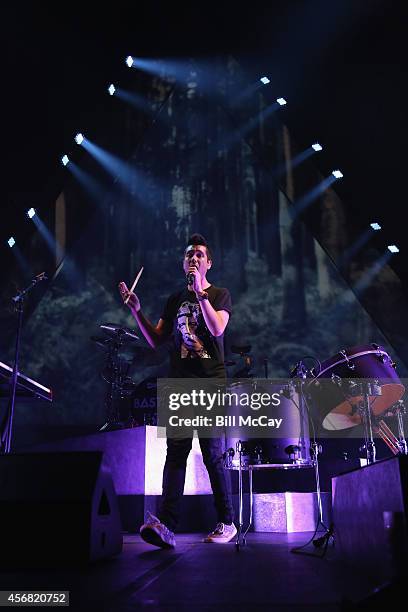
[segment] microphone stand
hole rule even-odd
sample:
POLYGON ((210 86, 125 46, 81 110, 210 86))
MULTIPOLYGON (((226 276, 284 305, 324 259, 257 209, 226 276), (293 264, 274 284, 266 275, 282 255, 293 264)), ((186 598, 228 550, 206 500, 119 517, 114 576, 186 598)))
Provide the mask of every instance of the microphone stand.
POLYGON ((3 454, 10 454, 11 450, 12 428, 13 424, 15 401, 17 385, 18 373, 20 342, 22 326, 24 303, 25 296, 41 281, 48 279, 44 272, 36 276, 26 288, 19 292, 12 299, 15 306, 15 310, 18 314, 15 346, 15 352, 13 368, 11 380, 10 396, 6 416, 4 421, 5 425, 1 435, 0 445, 3 450, 3 454))

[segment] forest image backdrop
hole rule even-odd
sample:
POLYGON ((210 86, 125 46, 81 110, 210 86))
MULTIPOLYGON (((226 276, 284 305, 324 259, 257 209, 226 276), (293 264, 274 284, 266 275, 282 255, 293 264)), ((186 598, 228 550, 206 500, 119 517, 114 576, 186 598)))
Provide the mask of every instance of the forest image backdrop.
MULTIPOLYGON (((167 296, 185 283, 181 260, 188 236, 196 231, 204 234, 214 253, 214 265, 207 278, 216 285, 230 289, 234 309, 226 337, 228 359, 238 359, 229 351, 233 344, 250 344, 254 375, 263 377, 265 358, 268 362, 270 376, 286 378, 297 361, 308 354, 323 361, 345 348, 375 342, 385 347, 395 360, 401 377, 406 373, 404 363, 350 289, 333 262, 299 216, 293 213, 293 200, 299 196, 290 161, 294 155, 290 134, 273 114, 267 116, 261 94, 238 107, 231 102, 244 77, 236 63, 226 57, 213 64, 211 94, 205 72, 192 62, 185 81, 164 86, 159 78, 153 79, 148 98, 154 120, 141 141, 132 143, 133 111, 125 113, 128 142, 123 164, 116 164, 114 180, 109 180, 105 170, 95 172, 92 180, 101 186, 96 190, 73 182, 66 185, 60 198, 68 214, 67 230, 70 245, 60 270, 24 326, 20 369, 54 390, 54 404, 37 408, 21 406, 16 415, 17 423, 99 425, 105 421, 105 384, 100 375, 106 356, 89 336, 102 334, 98 325, 109 321, 131 327, 135 325, 116 288, 121 279, 130 285, 141 266, 145 267, 137 289, 144 311, 155 323, 161 314, 167 296), (92 211, 79 227, 75 211, 86 206, 92 211)), ((347 243, 342 205, 332 188, 327 190, 312 204, 321 210, 319 232, 327 237, 334 252, 341 253, 347 243)), ((129 371, 136 384, 150 377, 167 375, 166 349, 162 350, 154 364, 134 363, 129 371)), ((228 370, 230 377, 243 365, 239 362, 228 370)), ((384 286, 390 278, 384 273, 384 286)), ((12 344, 8 355, 11 362, 12 344)))

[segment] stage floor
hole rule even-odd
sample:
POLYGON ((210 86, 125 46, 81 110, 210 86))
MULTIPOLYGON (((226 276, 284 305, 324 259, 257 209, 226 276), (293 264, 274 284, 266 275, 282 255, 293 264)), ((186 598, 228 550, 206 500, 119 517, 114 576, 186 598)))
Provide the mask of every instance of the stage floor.
MULTIPOLYGON (((118 611, 143 610, 221 611, 252 610, 294 611, 307 609, 331 612, 361 609, 353 604, 369 594, 370 586, 358 572, 345 568, 336 560, 335 549, 330 545, 323 559, 303 554, 292 554, 291 548, 305 544, 313 534, 309 533, 286 534, 266 533, 249 533, 246 545, 237 550, 233 542, 225 545, 203 544, 201 534, 178 534, 176 550, 161 550, 144 543, 138 535, 125 534, 123 552, 117 557, 83 568, 0 572, 1 590, 70 590, 70 609, 118 611)), ((303 550, 314 555, 323 552, 311 545, 303 550)))

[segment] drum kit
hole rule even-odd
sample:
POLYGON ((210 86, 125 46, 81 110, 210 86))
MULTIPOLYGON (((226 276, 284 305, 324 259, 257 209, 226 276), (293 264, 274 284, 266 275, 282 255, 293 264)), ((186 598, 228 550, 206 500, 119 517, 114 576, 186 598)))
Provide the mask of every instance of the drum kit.
POLYGON ((312 371, 313 378, 308 385, 308 390, 314 404, 318 408, 324 430, 329 431, 347 430, 361 424, 363 431, 367 464, 376 462, 376 450, 374 437, 380 437, 394 454, 407 454, 407 445, 404 432, 404 420, 405 408, 402 398, 406 390, 396 371, 396 364, 385 350, 376 343, 340 350, 335 356, 322 363, 317 371, 312 371), (382 417, 395 417, 397 422, 397 434, 395 436, 382 417))
MULTIPOLYGON (((262 380, 232 382, 229 389, 238 393, 249 393, 259 384, 270 393, 279 391, 281 395, 281 411, 284 416, 289 436, 270 439, 227 438, 227 450, 224 456, 226 468, 268 465, 283 469, 313 465, 321 447, 310 442, 310 430, 313 429, 313 437, 328 438, 335 432, 347 431, 344 437, 349 437, 351 429, 360 426, 355 436, 363 438, 366 463, 370 464, 376 461, 376 448, 374 438, 381 438, 393 454, 408 454, 404 430, 404 417, 406 410, 402 398, 406 390, 396 371, 396 365, 387 352, 377 344, 373 343, 344 349, 322 362, 314 357, 303 357, 291 372, 289 382, 283 385, 262 380), (396 434, 384 420, 385 416, 396 420, 396 434), (305 366, 308 359, 313 359, 314 365, 310 369, 305 366)), ((250 347, 245 347, 245 360, 248 367, 250 347)), ((267 376, 267 362, 265 361, 265 379, 267 376)), ((242 354, 238 346, 234 352, 242 354)))
POLYGON ((138 384, 134 381, 131 375, 135 365, 147 367, 159 364, 163 359, 162 355, 147 347, 140 345, 140 339, 134 331, 126 327, 112 323, 105 323, 99 326, 105 336, 91 336, 90 338, 96 345, 104 350, 106 358, 104 367, 100 375, 107 384, 105 399, 106 421, 99 431, 109 431, 117 429, 137 427, 143 425, 155 425, 157 421, 157 383, 155 378, 149 378, 138 384))
MULTIPOLYGON (((341 349, 336 355, 322 362, 312 356, 315 366, 309 370, 304 362, 311 357, 305 357, 298 362, 290 374, 290 381, 278 390, 282 397, 280 408, 285 415, 289 435, 298 430, 298 438, 282 437, 269 440, 227 439, 227 449, 224 454, 224 468, 238 470, 238 504, 239 510, 236 546, 238 550, 246 541, 246 537, 252 523, 253 511, 253 472, 262 469, 278 469, 289 470, 313 467, 315 472, 318 518, 315 534, 321 525, 326 533, 320 540, 327 542, 334 532, 324 524, 319 472, 319 455, 322 449, 316 440, 315 421, 327 435, 334 431, 348 430, 362 425, 367 466, 377 460, 374 434, 383 439, 393 454, 408 454, 404 431, 404 420, 405 408, 402 399, 405 389, 396 372, 396 365, 386 351, 376 344, 341 349), (243 524, 243 471, 248 472, 249 490, 249 520, 245 531, 243 524), (388 416, 396 417, 398 430, 397 437, 382 418, 388 416), (313 431, 313 442, 310 441, 310 425, 313 431)), ((254 391, 259 382, 255 381, 231 383, 231 391, 244 392, 254 391)), ((268 381, 261 381, 262 388, 268 387, 268 381)), ((269 392, 277 390, 271 381, 269 392)), ((316 546, 321 544, 314 540, 316 546)), ((267 362, 265 368, 267 375, 267 362)))
MULTIPOLYGON (((283 384, 269 379, 267 359, 263 361, 264 379, 254 379, 250 345, 232 346, 231 351, 240 356, 241 364, 229 382, 226 390, 239 399, 234 409, 241 410, 240 397, 266 391, 270 397, 278 393, 280 397, 279 413, 285 425, 276 437, 266 439, 250 437, 240 430, 227 429, 224 463, 226 469, 238 471, 239 512, 236 545, 238 550, 245 541, 252 522, 253 508, 253 471, 265 469, 294 470, 312 467, 315 471, 318 514, 318 524, 324 527, 326 536, 332 532, 324 525, 319 474, 319 455, 322 449, 316 438, 330 437, 330 432, 348 431, 358 426, 362 427, 367 466, 376 461, 375 437, 381 438, 394 455, 408 454, 404 430, 405 407, 402 398, 406 390, 396 371, 396 365, 386 351, 379 345, 374 343, 340 350, 333 356, 322 362, 315 357, 305 356, 295 366, 283 384), (248 473, 250 497, 249 521, 246 529, 243 528, 243 471, 248 473), (384 420, 387 416, 397 420, 397 435, 384 420), (306 364, 311 358, 314 366, 309 369, 306 364)), ((106 364, 101 374, 107 385, 105 405, 108 418, 100 431, 157 424, 157 380, 149 377, 137 385, 130 376, 132 365, 145 366, 159 365, 165 357, 139 344, 139 338, 132 329, 110 323, 99 325, 105 336, 90 337, 106 353, 106 364)), ((229 361, 224 364, 228 367, 237 365, 235 361, 229 361)))
POLYGON ((270 464, 277 465, 293 464, 299 466, 307 462, 310 455, 310 446, 308 416, 295 385, 286 385, 284 389, 282 383, 263 379, 247 379, 229 383, 228 390, 232 397, 237 397, 236 406, 234 402, 230 410, 245 416, 251 412, 251 408, 242 408, 239 401, 243 397, 250 397, 254 395, 265 394, 269 397, 279 397, 279 405, 273 409, 274 418, 281 419, 282 424, 279 430, 279 437, 265 438, 245 437, 245 433, 237 428, 229 428, 226 437, 226 443, 228 462, 227 467, 237 465, 238 463, 260 465, 270 464), (238 442, 241 448, 240 458, 232 452, 237 449, 238 442))
MULTIPOLYGON (((327 360, 321 361, 314 357, 303 357, 290 373, 285 384, 268 379, 268 360, 263 361, 264 376, 262 380, 253 378, 253 365, 250 345, 235 345, 230 348, 241 360, 227 389, 237 397, 254 392, 280 393, 279 415, 284 416, 284 426, 278 437, 268 439, 242 436, 231 428, 226 436, 225 467, 231 468, 266 465, 284 469, 312 466, 316 463, 319 447, 315 442, 311 443, 310 431, 319 438, 331 437, 331 432, 349 431, 358 426, 357 436, 363 438, 367 465, 376 461, 376 448, 374 438, 381 438, 393 454, 408 454, 404 430, 405 405, 402 399, 405 389, 396 371, 396 365, 386 351, 377 343, 341 349, 327 360), (385 417, 396 420, 396 434, 386 422, 385 417), (309 369, 306 365, 310 358, 314 366, 309 369)), ((133 330, 113 323, 99 325, 105 336, 90 337, 106 353, 106 363, 101 374, 107 385, 105 402, 107 418, 100 431, 136 426, 157 424, 157 380, 153 376, 137 383, 131 377, 132 367, 147 367, 161 364, 166 356, 140 344, 140 339, 133 330)), ((237 365, 236 361, 227 361, 227 367, 237 365)))

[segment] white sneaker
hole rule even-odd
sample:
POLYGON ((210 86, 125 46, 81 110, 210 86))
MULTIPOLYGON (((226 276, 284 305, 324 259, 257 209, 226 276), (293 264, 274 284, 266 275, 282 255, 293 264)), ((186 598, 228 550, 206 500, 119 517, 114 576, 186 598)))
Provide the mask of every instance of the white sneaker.
POLYGON ((176 546, 174 533, 167 528, 159 519, 148 511, 146 521, 140 528, 140 534, 143 540, 150 544, 163 548, 173 548, 176 546))
POLYGON ((203 541, 207 543, 227 543, 237 534, 237 530, 234 524, 229 525, 219 522, 216 527, 203 541))

